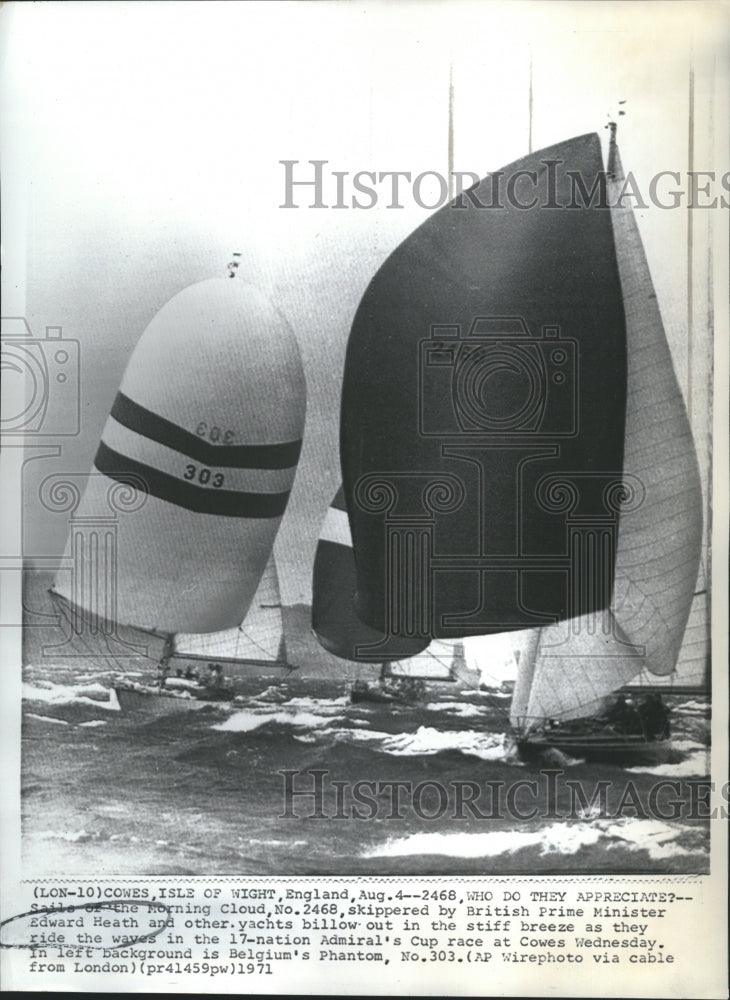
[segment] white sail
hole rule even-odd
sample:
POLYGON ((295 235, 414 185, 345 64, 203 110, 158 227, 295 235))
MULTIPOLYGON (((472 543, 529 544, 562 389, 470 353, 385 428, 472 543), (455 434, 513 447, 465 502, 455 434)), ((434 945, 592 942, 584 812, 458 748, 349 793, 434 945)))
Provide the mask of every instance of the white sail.
POLYGON ((479 674, 481 683, 488 687, 499 687, 505 681, 514 682, 517 676, 519 659, 521 655, 520 642, 525 640, 532 630, 524 630, 513 633, 497 633, 489 635, 468 637, 464 641, 465 660, 468 667, 479 674))
POLYGON ((255 289, 236 280, 209 279, 182 290, 161 308, 148 325, 131 356, 103 432, 84 493, 73 512, 63 566, 73 565, 73 574, 59 573, 55 588, 70 604, 93 617, 156 632, 211 632, 235 627, 245 616, 271 552, 295 476, 303 432, 306 390, 297 341, 285 318, 255 289))
POLYGON ((527 729, 551 718, 571 719, 591 716, 602 709, 605 697, 639 674, 671 675, 675 670, 697 580, 701 546, 702 500, 698 463, 682 394, 676 377, 641 239, 630 202, 620 198, 625 178, 613 135, 608 172, 608 196, 625 311, 627 343, 627 399, 623 474, 632 480, 635 503, 620 516, 612 606, 608 612, 584 616, 538 631, 531 658, 522 662, 512 709, 512 723, 527 729))
POLYGON ((706 591, 701 591, 694 595, 686 629, 675 671, 670 675, 656 676, 645 670, 632 682, 638 686, 662 687, 668 690, 677 689, 691 689, 699 693, 709 694, 710 689, 708 607, 708 595, 706 591))
MULTIPOLYGON (((470 674, 464 655, 464 645, 461 641, 453 642, 435 639, 422 653, 409 658, 388 663, 385 676, 410 678, 430 681, 451 682, 469 679, 470 674)), ((479 676, 473 672, 477 685, 479 676)))
POLYGON ((238 662, 275 663, 285 661, 285 651, 282 612, 278 580, 273 554, 267 564, 256 592, 244 621, 236 628, 208 634, 188 633, 178 633, 175 639, 175 654, 214 660, 233 660, 238 662))

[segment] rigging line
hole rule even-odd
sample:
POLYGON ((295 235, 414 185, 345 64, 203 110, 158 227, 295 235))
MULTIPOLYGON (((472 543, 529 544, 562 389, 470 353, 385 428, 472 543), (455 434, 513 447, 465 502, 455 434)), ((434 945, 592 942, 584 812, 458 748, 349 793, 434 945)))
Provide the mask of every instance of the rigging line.
MULTIPOLYGON (((259 642, 255 639, 244 629, 242 625, 238 625, 237 630, 236 644, 234 651, 234 659, 239 659, 242 637, 245 637, 250 643, 264 654, 267 658, 271 658, 271 653, 259 642)), ((279 629, 275 629, 272 634, 272 638, 276 637, 278 641, 283 633, 283 628, 279 629)), ((175 649, 179 656, 183 657, 186 655, 183 650, 175 649)), ((207 652, 203 655, 209 656, 213 656, 215 652, 207 652)))
MULTIPOLYGON (((73 645, 76 639, 81 648, 89 651, 81 656, 97 656, 103 659, 108 668, 118 668, 113 658, 110 660, 99 643, 90 641, 83 632, 78 632, 74 627, 74 617, 70 609, 58 595, 52 594, 52 598, 59 614, 69 627, 69 632, 68 636, 63 632, 68 644, 73 645)), ((81 609, 77 609, 84 624, 90 624, 84 617, 81 609)), ((59 655, 64 655, 59 649, 59 655)))
MULTIPOLYGON (((268 656, 272 655, 264 647, 247 632, 243 628, 242 626, 239 626, 239 634, 245 636, 249 641, 249 642, 268 656)), ((276 635, 278 641, 283 634, 283 628, 277 630, 277 634, 276 635)), ((240 638, 236 648, 240 648, 240 638)))
MULTIPOLYGON (((82 608, 74 605, 74 611, 72 612, 70 603, 59 594, 51 591, 51 596, 58 612, 68 625, 70 633, 67 639, 72 642, 77 639, 82 647, 89 651, 89 656, 100 656, 104 659, 108 666, 112 666, 116 669, 121 670, 120 660, 130 658, 114 652, 109 647, 109 636, 104 633, 100 632, 106 652, 98 638, 87 635, 83 632, 76 632, 73 623, 74 615, 79 616, 85 625, 91 626, 96 616, 82 608)), ((157 657, 148 655, 145 649, 144 653, 140 650, 131 655, 156 663, 157 657)), ((122 645, 127 645, 122 639, 117 639, 122 645)))

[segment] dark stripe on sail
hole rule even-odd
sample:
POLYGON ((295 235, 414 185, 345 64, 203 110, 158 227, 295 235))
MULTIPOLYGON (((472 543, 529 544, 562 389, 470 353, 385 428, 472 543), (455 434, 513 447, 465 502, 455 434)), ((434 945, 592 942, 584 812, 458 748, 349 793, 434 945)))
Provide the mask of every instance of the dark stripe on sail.
POLYGON ((102 440, 99 445, 94 464, 97 470, 110 478, 122 483, 130 483, 130 475, 135 477, 132 485, 155 497, 194 512, 221 516, 251 518, 273 518, 283 515, 289 496, 289 491, 270 494, 231 491, 197 486, 124 456, 106 446, 102 440), (138 484, 137 479, 141 480, 144 486, 138 484))
POLYGON ((208 465, 231 468, 278 469, 291 468, 298 463, 302 440, 276 444, 254 445, 218 445, 210 443, 140 405, 119 391, 111 410, 111 416, 119 423, 138 434, 208 465))

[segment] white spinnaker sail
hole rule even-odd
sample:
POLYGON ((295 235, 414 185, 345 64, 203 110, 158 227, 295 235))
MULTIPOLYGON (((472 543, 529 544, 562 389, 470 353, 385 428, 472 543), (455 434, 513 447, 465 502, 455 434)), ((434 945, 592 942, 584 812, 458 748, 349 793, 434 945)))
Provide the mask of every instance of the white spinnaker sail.
POLYGON ((259 291, 237 280, 209 279, 182 290, 161 308, 148 325, 131 356, 103 432, 86 488, 72 519, 63 565, 74 567, 73 573, 59 572, 55 586, 60 595, 86 615, 160 633, 211 632, 235 627, 245 616, 271 552, 295 476, 304 425, 306 390, 298 344, 289 323, 259 291))
POLYGON ((675 670, 696 584, 701 551, 702 501, 698 464, 687 413, 673 365, 639 231, 629 199, 620 199, 625 179, 616 145, 612 138, 609 162, 608 195, 625 310, 627 341, 627 400, 623 472, 637 479, 644 498, 635 509, 620 516, 612 608, 604 614, 590 615, 538 630, 532 641, 532 656, 522 661, 511 713, 512 724, 528 728, 550 718, 581 718, 600 712, 606 696, 643 671, 666 676, 675 670))
POLYGON ((269 559, 247 614, 241 625, 236 628, 208 634, 190 633, 178 633, 175 638, 175 654, 186 655, 216 660, 253 661, 259 663, 275 663, 285 659, 282 611, 277 572, 273 555, 269 559))

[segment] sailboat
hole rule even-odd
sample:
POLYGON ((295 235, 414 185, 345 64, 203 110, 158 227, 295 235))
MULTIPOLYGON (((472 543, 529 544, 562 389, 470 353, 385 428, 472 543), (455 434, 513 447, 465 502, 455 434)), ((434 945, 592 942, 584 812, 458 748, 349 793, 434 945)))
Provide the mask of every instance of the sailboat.
POLYGON ((116 681, 114 689, 121 708, 159 715, 213 703, 233 701, 241 692, 242 682, 268 680, 277 685, 298 668, 288 661, 276 564, 272 553, 244 621, 238 627, 215 633, 177 633, 164 649, 157 666, 158 672, 166 677, 162 688, 158 682, 143 684, 128 680, 116 681))
POLYGON ((555 747, 578 753, 630 752, 666 742, 668 725, 639 712, 630 725, 617 723, 619 690, 642 672, 668 677, 675 672, 697 580, 701 546, 702 498, 696 453, 633 210, 623 195, 625 181, 612 122, 608 166, 604 169, 598 134, 584 135, 530 155, 485 178, 422 224, 387 258, 364 294, 354 320, 347 349, 341 411, 343 491, 354 553, 353 607, 366 626, 384 631, 390 644, 506 633, 515 635, 516 678, 510 714, 511 735, 523 753, 555 747))
POLYGON ((355 566, 352 543, 342 487, 340 486, 327 512, 316 549, 313 573, 312 630, 322 646, 344 660, 378 666, 377 676, 355 678, 350 691, 352 702, 415 703, 427 694, 427 684, 462 684, 478 687, 478 672, 467 667, 462 644, 434 639, 424 650, 422 641, 399 638, 394 644, 385 635, 362 622, 354 611, 355 566))
POLYGON ((463 643, 434 639, 424 651, 410 658, 383 662, 377 682, 356 681, 351 688, 351 701, 356 702, 366 701, 415 703, 423 700, 434 688, 445 684, 461 690, 475 691, 479 689, 480 677, 479 672, 467 666, 463 643))
POLYGON ((511 717, 523 751, 548 746, 580 754, 622 753, 628 750, 659 750, 671 734, 667 711, 656 691, 646 693, 626 711, 625 696, 611 697, 638 675, 674 679, 692 606, 701 611, 694 594, 701 557, 702 499, 698 464, 687 413, 670 354, 647 261, 632 208, 620 199, 625 179, 612 122, 607 175, 607 191, 623 294, 627 335, 627 398, 624 467, 640 485, 644 502, 619 521, 613 604, 608 610, 608 628, 597 634, 578 627, 567 640, 552 629, 541 629, 530 642, 513 701, 511 717), (573 686, 567 700, 563 692, 569 677, 573 686), (574 656, 581 667, 576 673, 570 669, 574 656), (595 656, 602 645, 609 655, 595 656))
POLYGON ((86 487, 71 517, 68 543, 53 588, 54 602, 67 626, 67 645, 118 664, 157 661, 157 672, 141 683, 124 678, 115 685, 121 707, 162 714, 195 704, 231 699, 234 689, 223 681, 221 661, 241 675, 283 675, 287 667, 273 545, 293 484, 301 446, 305 408, 305 383, 296 337, 284 317, 255 289, 233 276, 234 280, 210 279, 179 292, 153 318, 132 354, 104 431, 86 487), (197 681, 189 661, 208 660, 211 670, 197 681), (185 657, 190 666, 173 678, 170 670, 185 657))

